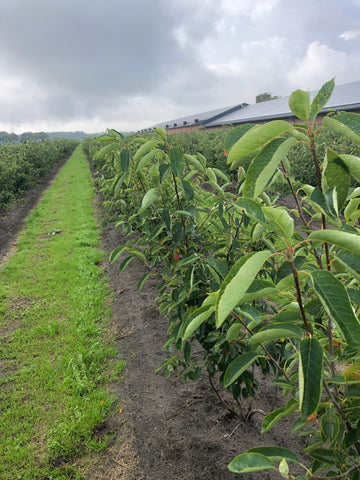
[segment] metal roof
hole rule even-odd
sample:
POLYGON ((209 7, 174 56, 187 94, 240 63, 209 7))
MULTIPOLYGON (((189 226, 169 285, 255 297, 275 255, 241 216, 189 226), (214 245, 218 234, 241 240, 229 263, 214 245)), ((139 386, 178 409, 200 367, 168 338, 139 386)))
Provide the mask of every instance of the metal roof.
POLYGON ((170 129, 177 128, 185 126, 206 125, 211 121, 215 121, 219 118, 221 118, 225 115, 230 114, 234 111, 236 111, 248 105, 244 103, 242 104, 236 105, 217 109, 201 113, 188 115, 188 116, 175 119, 158 123, 149 128, 141 131, 148 131, 153 130, 160 126, 166 129, 170 129))
MULTIPOLYGON (((227 115, 224 115, 219 119, 207 123, 207 127, 223 125, 224 124, 232 124, 270 120, 280 118, 288 118, 295 117, 291 111, 288 104, 289 96, 277 99, 271 100, 247 106, 240 110, 235 111, 227 115)), ((325 113, 331 109, 340 110, 352 110, 360 108, 360 81, 356 81, 351 83, 335 86, 334 90, 330 99, 323 111, 325 113)), ((317 91, 310 92, 311 99, 315 97, 317 91)))

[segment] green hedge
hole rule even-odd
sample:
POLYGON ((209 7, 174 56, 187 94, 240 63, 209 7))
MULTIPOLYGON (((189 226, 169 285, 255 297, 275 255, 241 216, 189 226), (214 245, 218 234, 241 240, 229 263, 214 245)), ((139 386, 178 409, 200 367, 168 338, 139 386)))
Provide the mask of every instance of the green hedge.
POLYGON ((18 145, 6 145, 0 146, 0 208, 4 208, 17 197, 37 183, 39 179, 51 170, 57 162, 71 153, 78 143, 77 141, 57 139, 53 141, 47 140, 40 142, 28 142, 18 145))

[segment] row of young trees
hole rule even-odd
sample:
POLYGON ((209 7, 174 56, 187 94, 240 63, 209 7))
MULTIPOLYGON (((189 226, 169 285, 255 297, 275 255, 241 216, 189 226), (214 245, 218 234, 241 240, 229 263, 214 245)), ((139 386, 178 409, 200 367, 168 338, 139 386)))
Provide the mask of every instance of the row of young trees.
POLYGON ((99 170, 98 183, 106 198, 104 206, 116 221, 115 226, 130 236, 126 243, 117 247, 110 256, 111 263, 120 259, 121 272, 134 259, 144 263, 149 269, 139 283, 139 290, 151 274, 159 278, 158 297, 161 313, 169 317, 170 325, 165 346, 169 355, 161 367, 167 377, 173 372, 196 381, 204 370, 233 395, 239 414, 246 418, 243 399, 255 396, 258 385, 251 367, 255 366, 271 376, 274 386, 283 390, 284 404, 267 415, 263 420, 262 431, 267 432, 284 417, 293 417, 293 434, 307 438, 305 451, 309 458, 307 466, 301 463, 296 453, 282 447, 261 446, 242 453, 228 465, 232 472, 244 473, 268 469, 277 470, 283 478, 292 478, 292 462, 305 470, 297 479, 360 478, 360 359, 359 285, 360 279, 360 157, 316 143, 320 132, 331 130, 360 146, 360 114, 342 113, 325 117, 321 124, 316 119, 332 94, 334 81, 326 82, 311 103, 308 91, 297 90, 289 97, 289 106, 301 123, 292 125, 280 119, 263 125, 246 124, 229 131, 223 144, 230 170, 237 173, 235 183, 223 169, 208 166, 205 156, 198 153, 188 154, 170 143, 165 130, 157 128, 155 138, 125 137, 113 130, 98 138, 99 149, 91 151, 91 143, 83 145, 99 170), (292 166, 288 159, 301 144, 310 151, 315 182, 295 189, 290 175, 292 166), (283 178, 293 196, 295 209, 276 205, 277 197, 268 196, 279 176, 283 178), (202 359, 192 357, 194 341, 203 347, 202 359))
POLYGON ((4 208, 19 195, 28 189, 33 185, 44 175, 51 170, 56 163, 61 159, 69 155, 80 142, 70 140, 58 139, 53 141, 47 140, 40 142, 28 142, 18 145, 6 145, 0 146, 0 208, 4 208))

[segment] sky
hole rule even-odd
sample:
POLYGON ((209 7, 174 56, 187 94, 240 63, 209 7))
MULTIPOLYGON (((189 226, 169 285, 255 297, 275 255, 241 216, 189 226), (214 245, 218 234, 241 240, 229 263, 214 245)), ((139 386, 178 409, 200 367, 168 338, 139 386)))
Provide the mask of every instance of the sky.
POLYGON ((0 0, 0 130, 17 133, 28 131, 70 131, 101 132, 109 128, 125 131, 137 131, 163 121, 243 103, 255 103, 256 94, 267 92, 279 96, 288 96, 294 89, 315 90, 334 76, 337 85, 360 80, 360 0, 95 0, 0 0))

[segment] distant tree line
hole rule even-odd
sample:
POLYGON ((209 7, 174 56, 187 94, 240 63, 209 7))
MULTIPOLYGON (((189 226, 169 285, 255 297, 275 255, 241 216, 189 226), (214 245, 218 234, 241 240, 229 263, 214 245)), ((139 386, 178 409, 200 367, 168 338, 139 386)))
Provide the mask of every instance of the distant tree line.
POLYGON ((0 135, 0 144, 18 144, 25 143, 31 141, 36 142, 40 142, 46 140, 53 140, 57 138, 61 139, 82 141, 85 138, 90 137, 94 137, 102 134, 100 133, 88 134, 82 131, 68 132, 25 132, 20 134, 10 133, 1 130, 0 135))

